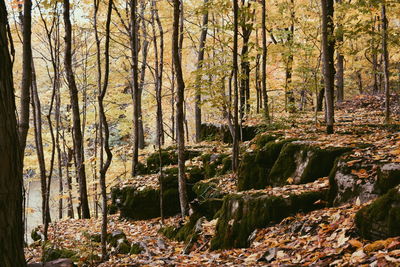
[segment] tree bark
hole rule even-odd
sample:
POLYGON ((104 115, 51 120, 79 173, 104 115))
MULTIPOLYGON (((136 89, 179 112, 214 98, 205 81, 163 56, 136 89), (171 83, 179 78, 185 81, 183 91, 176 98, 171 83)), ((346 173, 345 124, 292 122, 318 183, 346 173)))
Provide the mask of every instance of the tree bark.
POLYGON ((75 166, 77 170, 79 186, 81 213, 82 218, 86 219, 90 218, 90 213, 88 201, 84 157, 84 146, 82 137, 78 93, 77 87, 72 67, 72 28, 70 18, 70 5, 69 0, 64 0, 64 9, 63 14, 65 29, 65 57, 64 61, 67 80, 68 84, 73 116, 73 128, 74 150, 76 161, 75 166))
POLYGON ((141 10, 140 15, 142 18, 141 22, 142 30, 142 39, 143 39, 141 48, 142 56, 139 87, 138 96, 138 128, 139 126, 138 133, 138 148, 141 149, 145 148, 144 131, 142 113, 142 94, 144 89, 146 69, 147 67, 147 59, 149 43, 147 39, 147 34, 146 21, 144 17, 145 7, 146 5, 144 0, 142 0, 140 6, 141 4, 141 10))
POLYGON ((132 176, 136 176, 137 174, 138 159, 139 139, 139 95, 138 72, 138 39, 137 15, 136 17, 137 9, 137 0, 130 0, 130 40, 132 67, 131 77, 133 106, 133 147, 132 170, 132 176))
POLYGON ((238 169, 239 161, 239 134, 238 111, 239 113, 238 106, 239 95, 238 88, 238 0, 233 0, 234 25, 233 51, 232 67, 233 77, 234 104, 233 107, 234 111, 233 118, 233 137, 232 135, 233 140, 232 159, 232 170, 236 173, 238 169))
MULTIPOLYGON (((203 3, 205 11, 204 10, 202 25, 201 33, 199 43, 199 47, 197 63, 197 70, 198 72, 202 69, 203 65, 204 55, 204 51, 206 40, 208 28, 208 8, 207 3, 208 5, 208 0, 204 0, 204 3, 203 3)), ((196 142, 200 142, 201 138, 200 136, 201 128, 201 121, 202 123, 201 116, 202 116, 201 111, 201 89, 200 91, 201 85, 202 75, 197 74, 196 80, 195 103, 195 126, 196 132, 195 134, 196 138, 196 142)))
POLYGON ((184 131, 184 116, 183 111, 184 93, 185 85, 184 83, 181 65, 181 60, 179 50, 179 36, 183 33, 179 31, 180 9, 181 4, 180 0, 174 0, 173 3, 174 10, 173 33, 172 43, 173 43, 172 50, 177 83, 177 99, 176 104, 177 122, 178 156, 178 173, 179 195, 181 211, 181 214, 183 218, 187 215, 188 207, 186 184, 185 171, 185 165, 184 152, 185 148, 184 131))
POLYGON ((23 267, 26 266, 24 255, 23 242, 23 235, 24 235, 22 215, 22 190, 23 186, 22 173, 22 159, 23 155, 20 149, 15 149, 20 147, 18 136, 15 101, 12 70, 12 63, 8 46, 11 41, 7 35, 7 29, 8 25, 6 8, 4 0, 0 0, 0 56, 2 63, 0 66, 0 208, 0 261, 2 266, 7 267, 19 266, 23 267))
POLYGON ((335 42, 334 37, 334 26, 333 19, 334 9, 333 0, 321 0, 322 8, 322 40, 323 62, 323 71, 325 87, 326 111, 327 116, 326 120, 326 130, 328 134, 332 134, 334 130, 334 78, 335 74, 334 59, 335 42))
POLYGON ((268 123, 270 119, 268 107, 268 99, 266 81, 267 77, 266 76, 266 68, 267 52, 266 31, 266 0, 262 0, 262 27, 261 25, 262 31, 262 65, 261 70, 262 76, 261 81, 262 85, 262 89, 264 109, 264 117, 268 123))
POLYGON ((389 79, 390 75, 389 70, 389 57, 387 40, 388 36, 388 21, 386 13, 386 1, 384 0, 381 7, 382 31, 382 42, 383 64, 383 71, 385 99, 385 123, 389 123, 390 119, 390 96, 389 79))
POLYGON ((22 80, 19 115, 19 134, 20 146, 22 153, 24 153, 29 126, 29 115, 30 91, 32 71, 32 64, 31 66, 32 59, 31 36, 31 18, 32 0, 26 0, 24 1, 23 30, 23 51, 22 80))
MULTIPOLYGON (((336 82, 337 96, 337 100, 340 104, 344 99, 344 56, 340 48, 337 51, 337 65, 336 82)), ((343 47, 344 38, 343 27, 342 23, 338 21, 337 28, 338 26, 337 33, 338 31, 337 38, 337 42, 341 49, 341 47, 343 47)), ((337 4, 341 5, 342 1, 343 0, 336 0, 337 4)))

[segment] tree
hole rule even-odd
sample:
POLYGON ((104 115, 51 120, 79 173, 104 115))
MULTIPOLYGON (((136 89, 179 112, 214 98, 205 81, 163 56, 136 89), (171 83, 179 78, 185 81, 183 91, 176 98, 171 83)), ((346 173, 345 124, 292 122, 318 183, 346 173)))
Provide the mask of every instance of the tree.
POLYGON ((69 90, 73 116, 73 132, 75 160, 75 165, 77 172, 79 184, 81 218, 90 218, 90 212, 88 202, 86 179, 84 156, 84 147, 81 128, 81 124, 79 106, 78 91, 72 67, 72 28, 70 18, 70 4, 69 0, 63 0, 64 8, 63 14, 65 29, 65 56, 64 63, 67 81, 69 90))
POLYGON ((12 41, 8 38, 9 28, 7 17, 7 12, 4 0, 0 0, 0 56, 2 63, 0 66, 0 167, 0 259, 1 265, 5 267, 22 266, 26 265, 24 256, 23 241, 22 200, 22 159, 23 155, 20 149, 15 149, 20 147, 18 136, 15 101, 12 70, 12 63, 9 51, 9 43, 12 41))
POLYGON ((268 99, 266 81, 267 77, 266 76, 266 67, 267 53, 266 32, 266 4, 265 0, 262 0, 262 52, 262 64, 261 71, 262 75, 261 79, 262 87, 262 91, 264 106, 264 116, 268 123, 270 119, 268 107, 268 99))
POLYGON ((179 36, 183 33, 179 32, 180 8, 181 3, 180 0, 174 0, 173 3, 174 10, 173 17, 174 18, 173 23, 172 50, 174 66, 176 75, 177 85, 176 117, 177 129, 178 153, 178 174, 179 196, 180 201, 181 213, 182 217, 186 216, 188 208, 187 191, 186 187, 185 168, 185 163, 184 152, 185 148, 184 131, 184 115, 183 110, 184 94, 185 86, 183 78, 181 62, 181 58, 179 55, 179 36))
MULTIPOLYGON (((206 41, 208 26, 208 5, 207 7, 208 0, 204 0, 204 11, 202 25, 200 38, 199 43, 198 55, 197 64, 197 69, 198 71, 202 69, 203 65, 204 55, 204 50, 206 41)), ((201 79, 201 75, 197 75, 197 79, 195 97, 195 110, 196 142, 200 142, 201 120, 201 93, 200 89, 201 79)))
POLYGON ((19 118, 19 132, 20 144, 22 153, 24 153, 29 126, 29 114, 30 92, 31 81, 32 71, 32 66, 31 62, 32 60, 31 37, 31 12, 32 4, 31 0, 25 0, 24 3, 23 26, 22 25, 23 37, 23 67, 21 91, 19 118))
MULTIPOLYGON (((340 48, 337 51, 337 70, 336 77, 337 97, 337 101, 341 103, 344 99, 344 55, 342 51, 341 51, 343 46, 344 38, 344 28, 341 22, 340 21, 337 25, 337 41, 339 46, 340 44, 340 48)), ((342 0, 336 0, 337 4, 342 4, 342 0)))
POLYGON ((237 173, 239 162, 239 139, 238 108, 238 51, 238 11, 239 13, 238 6, 238 0, 233 0, 234 25, 234 30, 233 35, 234 33, 233 43, 232 66, 234 94, 233 117, 233 134, 232 138, 233 138, 232 161, 232 170, 237 173))
POLYGON ((389 57, 387 41, 388 37, 388 21, 386 13, 386 2, 387 1, 383 0, 381 7, 382 32, 382 42, 383 64, 384 85, 385 99, 385 123, 389 123, 390 119, 390 98, 389 77, 389 57))
POLYGON ((334 25, 333 21, 334 9, 333 0, 321 0, 322 8, 322 40, 323 62, 323 70, 325 90, 326 110, 326 130, 328 134, 333 134, 334 116, 334 78, 335 74, 334 59, 334 49, 335 42, 333 34, 334 32, 334 25))

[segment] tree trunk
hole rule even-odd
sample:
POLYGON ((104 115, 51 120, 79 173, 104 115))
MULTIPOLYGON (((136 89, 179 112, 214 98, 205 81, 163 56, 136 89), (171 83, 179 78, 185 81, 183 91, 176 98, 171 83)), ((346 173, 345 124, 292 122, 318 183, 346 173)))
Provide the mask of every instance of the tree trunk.
POLYGON ((6 8, 4 0, 0 0, 0 57, 2 61, 0 68, 0 167, 0 261, 2 266, 6 267, 21 266, 26 266, 24 255, 23 241, 24 235, 22 216, 22 190, 23 186, 22 173, 22 159, 23 155, 19 149, 20 145, 18 138, 15 100, 13 84, 12 64, 9 52, 8 44, 12 41, 8 39, 7 32, 8 25, 6 8))
POLYGON ((179 55, 179 37, 181 33, 179 31, 180 5, 180 0, 173 0, 174 11, 173 32, 173 36, 172 40, 173 44, 173 58, 177 81, 177 99, 176 104, 177 122, 178 156, 178 173, 179 195, 181 211, 181 214, 183 218, 187 215, 188 208, 187 195, 186 185, 185 170, 185 165, 184 152, 185 148, 184 131, 184 116, 183 112, 184 92, 185 86, 181 66, 181 59, 179 55))
MULTIPOLYGON (((336 78, 337 100, 340 104, 344 99, 344 56, 341 50, 342 50, 344 39, 344 32, 343 26, 341 21, 339 21, 337 25, 338 29, 337 30, 337 41, 339 48, 337 51, 337 69, 336 78)), ((340 5, 342 4, 342 0, 336 0, 337 4, 340 5)))
POLYGON ((84 146, 82 136, 80 114, 79 107, 78 92, 72 67, 72 28, 70 18, 70 5, 69 0, 64 0, 64 10, 63 15, 65 27, 65 57, 64 61, 67 80, 68 84, 73 116, 73 129, 74 149, 76 160, 75 166, 77 170, 79 185, 81 216, 86 219, 90 218, 90 213, 88 201, 84 157, 84 146))
MULTIPOLYGON (((32 0, 25 0, 24 3, 23 28, 22 26, 23 34, 23 51, 22 80, 19 115, 19 135, 20 145, 22 153, 24 153, 29 126, 29 115, 30 91, 32 70, 31 63, 32 59, 31 36, 31 18, 32 0)), ((22 162, 24 157, 22 157, 22 162)))
MULTIPOLYGON (((204 0, 204 6, 205 10, 203 16, 202 26, 200 38, 199 43, 199 47, 197 65, 197 71, 201 71, 203 65, 204 55, 204 51, 206 40, 208 28, 208 0, 204 0)), ((196 138, 196 142, 200 142, 201 136, 200 138, 201 126, 201 90, 200 91, 201 85, 202 75, 197 74, 196 81, 195 104, 195 116, 196 138)))
POLYGON ((322 40, 323 62, 323 71, 325 87, 326 111, 327 115, 326 122, 326 130, 328 134, 333 134, 334 118, 334 75, 335 77, 334 58, 335 43, 334 36, 334 26, 333 19, 334 9, 333 0, 321 0, 322 8, 322 40))
POLYGON ((266 31, 266 5, 265 1, 267 0, 262 0, 262 65, 261 70, 262 76, 261 81, 262 85, 262 89, 264 109, 264 117, 268 123, 270 119, 268 107, 268 99, 266 81, 267 77, 266 76, 266 68, 267 52, 266 31))
POLYGON ((238 106, 238 100, 239 95, 238 88, 238 0, 233 0, 234 25, 233 51, 232 67, 233 77, 234 104, 233 125, 233 133, 232 139, 233 137, 232 160, 232 170, 236 173, 238 169, 239 161, 239 134, 238 111, 239 113, 238 106))
POLYGON ((388 36, 388 20, 386 14, 386 4, 385 0, 382 4, 381 10, 382 28, 382 42, 383 64, 383 71, 384 81, 385 103, 385 123, 389 123, 390 119, 390 98, 389 77, 390 73, 389 72, 389 57, 387 40, 388 36))
POLYGON ((132 83, 131 81, 132 87, 133 111, 133 147, 132 170, 132 176, 136 176, 137 172, 138 160, 139 138, 139 95, 138 72, 138 38, 137 15, 136 17, 137 9, 137 0, 130 0, 130 21, 131 25, 130 40, 131 53, 132 67, 132 83))
POLYGON ((138 96, 138 128, 139 126, 138 133, 138 147, 139 149, 143 149, 145 147, 144 132, 142 113, 142 95, 144 87, 146 70, 147 64, 147 58, 149 43, 147 39, 147 35, 146 20, 144 19, 145 5, 145 1, 143 0, 141 2, 141 10, 140 15, 142 18, 141 23, 142 21, 142 34, 143 38, 141 50, 142 52, 142 60, 141 64, 140 78, 138 96))

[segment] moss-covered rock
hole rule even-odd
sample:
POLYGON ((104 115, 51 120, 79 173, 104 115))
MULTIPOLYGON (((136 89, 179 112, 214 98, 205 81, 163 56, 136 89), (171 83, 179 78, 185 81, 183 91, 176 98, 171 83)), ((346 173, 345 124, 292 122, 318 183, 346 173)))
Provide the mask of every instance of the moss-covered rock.
POLYGON ((356 225, 361 236, 366 239, 374 240, 385 239, 391 237, 400 235, 400 186, 397 186, 384 195, 380 197, 371 204, 358 211, 355 218, 356 225))
POLYGON ((245 194, 232 194, 225 197, 216 228, 216 234, 211 243, 211 250, 220 249, 237 248, 250 246, 248 238, 253 231, 258 228, 262 228, 280 221, 284 218, 301 211, 307 212, 321 207, 322 204, 317 204, 316 200, 324 199, 327 191, 317 191, 315 192, 307 192, 297 195, 291 195, 284 197, 273 196, 269 194, 260 192, 245 194))
POLYGON ((287 141, 276 142, 271 142, 264 144, 265 140, 271 140, 272 136, 264 135, 264 138, 257 143, 260 143, 256 146, 265 144, 252 152, 248 152, 244 154, 240 163, 238 173, 238 190, 241 191, 252 189, 262 189, 270 184, 268 178, 270 172, 281 151, 282 148, 287 141))
MULTIPOLYGON (((200 136, 201 140, 214 141, 221 141, 225 143, 232 143, 232 137, 228 125, 214 124, 206 123, 201 125, 200 136)), ((258 125, 256 126, 246 126, 242 127, 242 141, 248 141, 254 138, 258 133, 262 131, 264 125, 258 125)))
POLYGON ((350 149, 346 148, 342 148, 332 147, 323 149, 299 142, 292 142, 284 145, 280 153, 278 158, 272 168, 268 179, 272 186, 279 186, 287 184, 287 178, 292 178, 294 183, 299 184, 311 182, 322 177, 328 176, 332 168, 336 158, 350 149))
POLYGON ((197 198, 201 201, 206 199, 215 198, 222 198, 224 194, 223 194, 221 189, 218 186, 218 180, 216 177, 215 179, 204 181, 200 181, 193 185, 193 192, 195 193, 197 198))
MULTIPOLYGON (((176 150, 173 146, 168 148, 161 151, 161 160, 162 166, 174 165, 178 164, 178 155, 176 150)), ((160 164, 160 156, 159 152, 155 152, 151 154, 147 157, 146 166, 145 170, 147 172, 142 174, 155 173, 159 172, 160 164)), ((185 160, 187 160, 191 159, 200 155, 201 153, 200 151, 192 150, 186 150, 184 153, 185 160)))
POLYGON ((200 160, 201 160, 203 164, 204 174, 205 178, 208 179, 213 177, 217 175, 221 175, 225 174, 229 171, 231 170, 232 164, 231 156, 223 153, 219 154, 215 153, 217 154, 205 154, 201 155, 200 160))
POLYGON ((203 216, 206 217, 207 220, 211 220, 215 218, 216 215, 221 208, 223 203, 223 199, 221 198, 210 198, 200 202, 196 210, 196 212, 197 212, 203 216))
POLYGON ((196 228, 196 225, 198 222, 203 216, 196 212, 189 217, 189 221, 187 221, 184 225, 176 226, 178 227, 173 226, 169 226, 161 228, 160 231, 163 234, 167 237, 178 241, 182 241, 186 243, 192 240, 197 238, 199 233, 198 232, 196 228))
POLYGON ((328 200, 330 205, 335 206, 345 203, 354 203, 358 197, 360 203, 364 203, 378 196, 378 195, 375 189, 376 177, 374 176, 369 176, 361 179, 355 174, 361 170, 370 171, 375 166, 365 163, 361 160, 350 157, 343 157, 336 160, 329 176, 329 180, 330 186, 328 196, 329 194, 328 200), (350 160, 351 162, 357 161, 357 162, 349 165, 350 160))
MULTIPOLYGON (((155 188, 149 188, 149 187, 139 190, 134 187, 126 187, 122 188, 113 188, 111 191, 112 204, 119 208, 121 217, 137 220, 142 220, 159 217, 160 215, 160 190, 155 188)), ((178 168, 170 168, 165 170, 163 178, 163 200, 164 216, 172 216, 180 212, 178 184, 178 168)), ((194 184, 204 178, 202 169, 196 167, 191 167, 186 170, 187 186, 188 198, 190 202, 192 200, 197 196, 192 189, 194 184)))
POLYGON ((133 255, 131 254, 140 254, 143 250, 144 252, 144 248, 139 244, 141 243, 133 243, 131 246, 129 253, 129 254, 133 255))
POLYGON ((42 240, 42 237, 44 237, 42 232, 41 231, 39 227, 34 228, 31 232, 31 237, 33 241, 38 241, 42 240))
POLYGON ((43 245, 42 262, 48 262, 59 259, 63 258, 67 259, 71 259, 72 261, 76 261, 78 260, 77 256, 77 252, 60 247, 56 247, 55 245, 48 242, 47 242, 43 245))
POLYGON ((378 170, 377 178, 376 189, 379 194, 383 194, 387 192, 392 188, 400 184, 400 163, 387 163, 389 164, 384 164, 379 167, 378 170))

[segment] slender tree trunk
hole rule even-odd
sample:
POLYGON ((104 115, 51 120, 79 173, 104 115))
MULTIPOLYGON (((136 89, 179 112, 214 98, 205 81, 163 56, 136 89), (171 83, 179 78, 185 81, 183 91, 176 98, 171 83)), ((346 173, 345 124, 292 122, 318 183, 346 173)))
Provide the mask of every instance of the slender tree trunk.
POLYGON ((327 116, 326 120, 327 120, 326 124, 327 128, 326 130, 328 134, 333 134, 334 116, 334 78, 335 74, 334 61, 334 48, 335 44, 334 35, 334 26, 333 19, 334 9, 333 0, 321 0, 322 6, 322 40, 323 62, 323 71, 325 87, 326 111, 327 116))
MULTIPOLYGON (((338 27, 337 32, 337 42, 340 47, 337 51, 337 66, 336 81, 337 97, 337 101, 341 103, 344 99, 344 56, 341 50, 342 50, 344 39, 343 26, 341 22, 338 22, 337 27, 338 27)), ((336 0, 337 4, 340 5, 342 4, 342 0, 336 0)))
POLYGON ((73 117, 73 129, 74 149, 76 161, 76 167, 78 176, 80 197, 81 217, 86 219, 90 218, 90 213, 88 201, 84 157, 84 146, 82 137, 79 107, 78 92, 72 67, 72 28, 70 18, 70 5, 69 0, 63 0, 64 6, 64 10, 63 14, 65 29, 65 57, 64 61, 71 102, 73 117))
POLYGON ((288 37, 287 42, 288 52, 286 65, 285 82, 285 110, 287 111, 294 112, 295 110, 295 101, 292 85, 292 79, 293 65, 294 57, 293 53, 294 33, 295 11, 294 0, 291 0, 291 25, 289 29, 288 37))
POLYGON ((375 16, 373 20, 373 22, 371 32, 372 37, 371 41, 372 55, 372 62, 373 82, 373 94, 378 94, 379 90, 378 79, 379 74, 378 73, 378 52, 379 44, 377 47, 375 44, 375 37, 374 37, 376 29, 376 25, 377 17, 375 16))
POLYGON ((137 172, 138 160, 139 138, 139 95, 138 72, 138 39, 137 15, 136 17, 137 9, 137 0, 130 0, 130 21, 131 25, 130 40, 131 51, 132 69, 131 76, 132 74, 132 88, 133 110, 133 147, 132 170, 132 176, 136 176, 137 172))
MULTIPOLYGON (((199 42, 199 46, 197 64, 197 71, 201 70, 203 66, 204 55, 204 51, 206 40, 208 28, 208 0, 204 0, 204 11, 202 25, 201 33, 199 42)), ((198 74, 197 75, 195 98, 195 116, 196 138, 196 142, 200 142, 201 138, 200 134, 201 130, 201 122, 202 124, 201 115, 201 85, 202 75, 198 74)))
MULTIPOLYGON (((23 30, 23 54, 22 77, 21 96, 20 100, 19 121, 19 134, 20 146, 22 153, 24 153, 29 126, 29 114, 30 92, 32 69, 32 65, 31 63, 32 59, 31 36, 31 18, 32 0, 24 0, 23 30)), ((21 157, 22 161, 23 161, 24 157, 21 157)))
POLYGON ((0 71, 0 161, 0 229, 0 259, 1 265, 5 267, 26 266, 23 247, 24 233, 22 214, 22 190, 23 186, 22 171, 22 155, 20 148, 18 137, 15 100, 13 83, 12 64, 8 46, 11 41, 7 35, 7 31, 8 25, 6 8, 4 0, 0 0, 0 56, 1 60, 0 71))
POLYGON ((389 79, 390 75, 389 70, 389 57, 387 40, 388 36, 388 21, 386 13, 386 1, 384 0, 382 4, 381 10, 382 28, 382 42, 383 64, 383 72, 384 80, 385 102, 385 123, 389 123, 390 119, 390 90, 389 79))
POLYGON ((357 80, 359 92, 361 94, 363 94, 363 84, 361 71, 357 71, 356 76, 357 74, 357 80))
POLYGON ((138 128, 139 126, 138 133, 138 148, 141 149, 145 148, 144 131, 142 113, 142 95, 144 88, 145 78, 147 63, 147 58, 149 43, 147 39, 147 34, 146 21, 144 15, 146 4, 144 0, 140 2, 141 4, 141 9, 140 16, 142 17, 141 21, 142 27, 142 39, 143 39, 141 48, 142 56, 142 62, 140 74, 140 78, 138 96, 138 128))
POLYGON ((232 170, 236 173, 238 169, 239 161, 239 134, 238 111, 239 113, 238 106, 238 100, 239 95, 238 88, 238 0, 233 0, 234 25, 233 51, 233 60, 232 65, 233 79, 234 103, 233 107, 234 111, 233 118, 233 125, 234 133, 233 137, 232 162, 232 170))
POLYGON ((181 66, 181 59, 179 55, 179 36, 183 33, 179 31, 180 6, 181 4, 180 0, 174 0, 173 3, 174 8, 173 35, 172 44, 173 42, 173 53, 174 65, 176 74, 177 82, 177 97, 176 106, 177 118, 177 122, 178 156, 178 173, 179 195, 181 211, 181 214, 183 218, 187 215, 188 207, 187 192, 186 187, 185 168, 184 149, 185 151, 184 128, 183 104, 184 100, 184 92, 185 86, 181 66))
POLYGON ((267 77, 266 76, 266 68, 267 52, 266 31, 266 0, 262 0, 262 52, 262 65, 261 70, 262 76, 261 81, 262 85, 262 89, 264 109, 264 117, 268 123, 270 119, 268 107, 268 99, 266 81, 267 77))
POLYGON ((154 49, 155 65, 154 70, 155 68, 155 85, 157 108, 157 120, 156 124, 157 140, 157 145, 163 145, 165 141, 164 136, 163 114, 162 111, 162 82, 164 62, 164 34, 162 25, 158 14, 158 10, 156 5, 156 1, 152 0, 152 19, 153 39, 154 49), (157 23, 160 41, 160 45, 158 48, 157 42, 156 27, 157 23), (160 52, 157 52, 159 48, 160 52))

